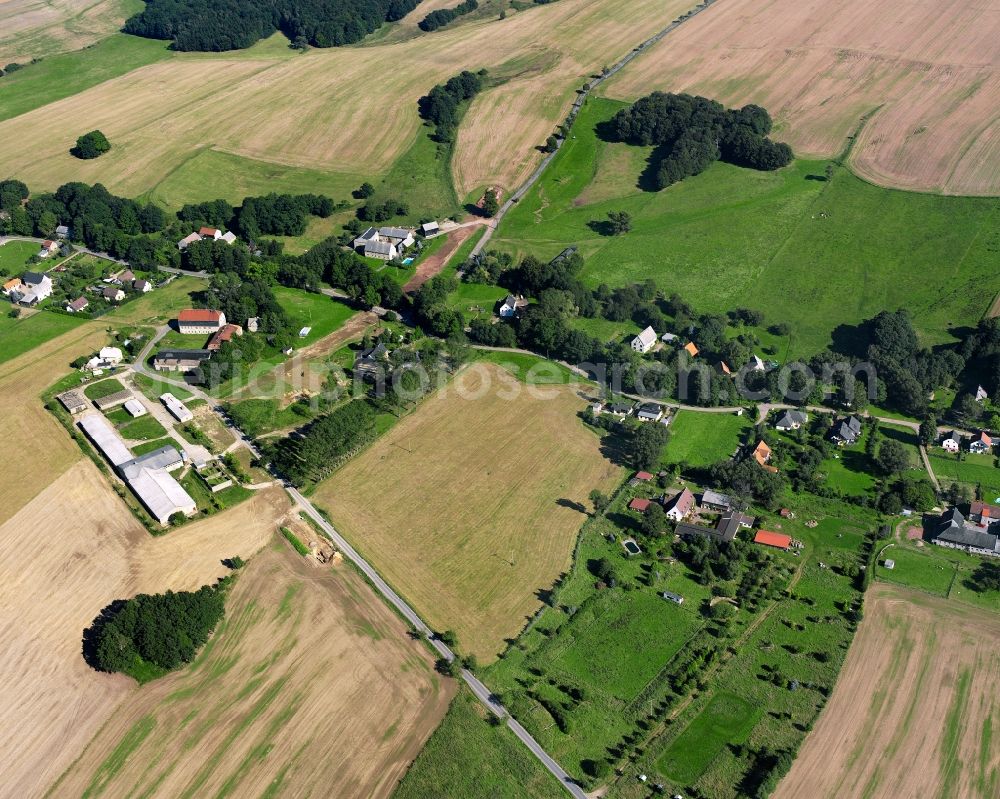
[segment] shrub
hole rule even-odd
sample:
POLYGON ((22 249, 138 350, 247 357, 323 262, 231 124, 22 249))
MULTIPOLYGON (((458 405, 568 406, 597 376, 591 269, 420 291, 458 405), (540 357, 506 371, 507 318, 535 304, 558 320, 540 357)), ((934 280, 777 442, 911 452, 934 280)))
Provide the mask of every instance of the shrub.
POLYGON ((70 150, 71 154, 80 159, 88 160, 96 158, 111 150, 111 144, 103 133, 99 130, 95 130, 79 137, 76 141, 76 146, 70 150))

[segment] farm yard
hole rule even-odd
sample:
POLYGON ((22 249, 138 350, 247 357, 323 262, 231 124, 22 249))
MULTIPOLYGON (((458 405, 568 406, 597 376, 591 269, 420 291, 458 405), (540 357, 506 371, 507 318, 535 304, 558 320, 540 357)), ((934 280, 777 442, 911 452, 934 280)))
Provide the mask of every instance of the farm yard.
MULTIPOLYGON (((386 174, 414 141, 421 124, 415 102, 434 85, 464 69, 486 68, 510 78, 501 88, 485 92, 471 105, 459 134, 453 166, 460 199, 489 183, 511 188, 530 173, 541 157, 535 149, 567 112, 575 90, 587 74, 616 59, 692 5, 688 0, 673 0, 665 6, 653 0, 566 0, 511 14, 506 20, 477 20, 398 43, 366 47, 315 49, 294 59, 261 47, 226 55, 184 54, 139 68, 0 123, 0 162, 35 189, 52 188, 68 180, 100 181, 112 191, 134 196, 149 192, 198 152, 213 151, 253 160, 246 171, 259 174, 261 161, 323 173, 373 177, 386 174), (72 116, 81 130, 100 128, 116 146, 97 163, 71 158, 59 121, 72 116), (374 102, 360 106, 353 102, 359 85, 369 88, 374 102), (205 115, 201 101, 211 96, 213 113, 205 115), (406 63, 407 69, 385 70, 385 63, 406 63)), ((169 190, 174 202, 214 199, 213 181, 187 181, 191 193, 169 190)), ((280 175, 269 190, 284 190, 280 175)))
POLYGON ((543 177, 504 220, 490 247, 550 259, 567 246, 576 245, 585 262, 580 278, 589 286, 616 286, 653 279, 666 294, 676 293, 700 312, 724 313, 739 305, 763 311, 766 325, 784 321, 791 327, 791 338, 781 348, 785 358, 807 356, 830 344, 834 329, 851 326, 883 309, 905 306, 912 312, 914 325, 928 345, 952 340, 948 328, 974 324, 985 313, 1000 287, 994 263, 1000 210, 992 199, 917 194, 879 188, 836 166, 828 181, 825 162, 800 160, 777 172, 759 172, 716 162, 703 173, 655 193, 637 188, 645 148, 601 141, 594 126, 614 115, 623 103, 593 98, 584 105, 573 132, 543 177), (615 209, 632 214, 632 230, 625 236, 604 236, 590 225, 615 209))
POLYGON ((443 716, 455 687, 434 673, 430 653, 404 635, 404 625, 388 608, 373 599, 360 577, 344 566, 332 575, 274 541, 244 567, 227 602, 226 618, 193 666, 128 695, 53 789, 59 795, 83 795, 99 786, 102 797, 130 796, 144 789, 172 795, 345 795, 386 797, 443 716), (337 751, 336 763, 327 760, 332 745, 337 751))
POLYGON ((853 150, 850 161, 859 174, 883 186, 960 195, 997 195, 1000 191, 1000 147, 993 110, 1000 92, 1000 51, 995 34, 1000 5, 994 0, 972 5, 956 0, 930 5, 903 1, 875 6, 860 0, 833 5, 816 2, 738 0, 715 5, 654 47, 608 83, 605 94, 630 101, 653 90, 695 92, 734 106, 754 102, 768 109, 777 122, 775 136, 810 157, 832 157, 843 150, 848 136, 858 128, 864 115, 871 114, 853 150))
POLYGON ((535 389, 550 395, 548 399, 534 398, 505 371, 495 366, 473 365, 446 387, 444 397, 430 395, 413 414, 404 418, 373 445, 318 486, 312 499, 329 512, 334 524, 437 629, 452 629, 457 632, 460 650, 491 661, 538 607, 539 597, 568 566, 576 533, 584 517, 581 508, 592 488, 606 489, 618 481, 620 472, 600 455, 599 442, 575 416, 585 405, 572 388, 546 386, 535 389), (461 397, 458 387, 472 398, 461 397))
POLYGON ((991 733, 998 711, 994 684, 1000 676, 1000 618, 994 613, 958 606, 936 598, 891 585, 874 584, 867 595, 865 615, 832 696, 789 773, 773 795, 778 799, 863 795, 878 799, 912 795, 958 796, 982 799, 996 795, 996 772, 1000 764, 1000 745, 991 733))

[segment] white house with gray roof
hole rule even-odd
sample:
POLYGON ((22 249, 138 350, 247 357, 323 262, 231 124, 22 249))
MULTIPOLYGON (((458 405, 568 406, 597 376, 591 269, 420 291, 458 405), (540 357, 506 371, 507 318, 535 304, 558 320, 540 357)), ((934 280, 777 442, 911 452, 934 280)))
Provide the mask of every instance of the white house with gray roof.
POLYGON ((657 341, 657 335, 654 329, 650 325, 631 340, 631 346, 634 351, 641 353, 646 353, 651 350, 657 341))

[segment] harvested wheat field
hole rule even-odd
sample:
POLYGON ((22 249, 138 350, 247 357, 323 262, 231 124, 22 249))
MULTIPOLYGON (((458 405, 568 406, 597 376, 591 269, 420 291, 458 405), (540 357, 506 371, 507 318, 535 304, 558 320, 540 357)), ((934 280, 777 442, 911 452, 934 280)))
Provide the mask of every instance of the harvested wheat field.
POLYGON ((875 799, 928 796, 956 799, 993 799, 1000 789, 1000 738, 994 734, 1000 721, 1000 700, 995 689, 1000 677, 1000 615, 968 607, 959 607, 942 599, 884 584, 874 584, 867 596, 864 618, 831 698, 790 771, 773 796, 777 799, 847 799, 854 796, 875 799))
POLYGON ((120 703, 80 757, 51 791, 52 796, 79 797, 99 789, 103 797, 262 796, 386 797, 445 713, 455 685, 436 676, 430 654, 417 642, 406 637, 404 624, 375 598, 361 579, 345 567, 332 571, 296 554, 284 541, 280 540, 254 557, 241 573, 227 602, 226 618, 194 665, 133 692, 120 703))
POLYGON ((730 104, 757 103, 768 109, 778 122, 778 135, 801 154, 828 157, 840 152, 865 113, 873 112, 851 156, 857 173, 885 186, 959 194, 994 195, 1000 190, 1000 0, 923 2, 907 0, 875 4, 861 0, 833 4, 812 0, 723 0, 694 18, 623 70, 605 90, 610 97, 631 99, 656 89, 699 93, 730 104))
POLYGON ((110 189, 133 197, 147 191, 200 150, 211 148, 255 159, 324 171, 356 174, 361 163, 372 178, 387 171, 411 144, 421 124, 415 102, 436 84, 465 69, 489 68, 511 80, 476 99, 467 115, 454 159, 459 195, 490 182, 509 189, 527 175, 542 156, 535 149, 567 113, 575 89, 594 71, 617 59, 692 4, 686 0, 564 0, 511 15, 508 19, 475 21, 400 42, 348 48, 315 49, 299 57, 256 58, 253 53, 224 55, 187 54, 139 69, 0 124, 0 164, 36 189, 53 188, 69 180, 101 181, 110 189), (114 149, 93 163, 78 160, 67 154, 76 132, 68 140, 64 120, 73 119, 74 132, 99 128, 110 138, 114 149), (366 102, 358 103, 359 87, 364 87, 366 102), (404 66, 386 71, 386 63, 404 66), (203 113, 210 100, 212 114, 203 113))
POLYGON ((535 387, 549 398, 529 397, 528 388, 499 367, 478 363, 461 372, 442 397, 433 395, 368 449, 319 486, 313 498, 328 511, 335 524, 436 629, 455 629, 462 650, 492 660, 508 637, 514 637, 540 603, 536 591, 550 588, 559 574, 568 568, 577 531, 585 518, 579 507, 593 488, 609 489, 619 478, 621 472, 601 455, 598 438, 585 429, 576 415, 585 405, 570 386, 535 387))
POLYGON ((125 10, 133 5, 125 0, 0 0, 0 65, 15 61, 25 61, 33 57, 84 47, 118 30, 128 16, 137 9, 125 10))

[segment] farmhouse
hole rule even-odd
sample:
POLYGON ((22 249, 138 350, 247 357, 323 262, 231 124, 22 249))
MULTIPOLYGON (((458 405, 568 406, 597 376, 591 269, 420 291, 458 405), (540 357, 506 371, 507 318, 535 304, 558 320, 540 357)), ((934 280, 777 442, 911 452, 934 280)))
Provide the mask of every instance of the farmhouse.
POLYGON ((977 454, 983 454, 988 453, 992 450, 993 444, 992 438, 984 431, 980 431, 980 433, 972 439, 969 445, 969 452, 977 454))
POLYGON ((775 426, 777 430, 782 431, 796 430, 806 423, 808 417, 806 413, 795 409, 791 409, 784 412, 776 422, 775 426))
POLYGON ((16 290, 20 289, 24 285, 20 277, 16 277, 8 280, 4 283, 2 288, 4 295, 9 296, 16 290))
POLYGON ((22 277, 22 286, 11 291, 9 295, 11 300, 24 306, 33 306, 52 295, 53 285, 51 278, 46 274, 28 271, 22 277))
POLYGON ((184 423, 193 419, 193 413, 178 399, 173 394, 168 392, 161 395, 160 400, 171 414, 180 422, 184 423))
POLYGON ((940 442, 940 446, 948 452, 957 453, 961 447, 962 437, 955 431, 951 431, 942 435, 940 442))
POLYGON ((498 315, 502 318, 511 318, 517 315, 518 309, 526 304, 522 299, 520 300, 512 294, 508 294, 501 302, 497 311, 498 315))
POLYGON ((634 351, 641 353, 646 353, 653 348, 657 341, 657 335, 654 329, 649 325, 635 337, 631 340, 631 346, 634 351))
POLYGON ((754 542, 760 544, 784 550, 788 549, 791 543, 791 537, 787 535, 764 530, 759 530, 754 538, 754 542))
POLYGON ((382 227, 377 230, 379 240, 393 244, 400 250, 405 249, 413 245, 415 241, 412 230, 406 228, 392 227, 382 227))
POLYGON ((357 250, 362 249, 370 242, 379 240, 378 231, 373 227, 369 227, 360 235, 353 240, 352 247, 357 250))
POLYGON ((396 259, 399 254, 395 245, 389 242, 377 241, 368 241, 364 247, 363 254, 367 257, 388 261, 396 259))
POLYGON ((205 348, 210 351, 215 351, 221 348, 222 344, 231 340, 234 336, 242 336, 243 330, 241 326, 229 323, 227 323, 212 335, 205 348))
POLYGON ((672 521, 679 522, 687 517, 695 505, 695 496, 687 487, 666 503, 666 514, 672 521))
POLYGON ((734 539, 739 528, 739 524, 723 516, 719 521, 716 527, 712 528, 685 523, 678 523, 675 529, 675 533, 683 538, 689 538, 695 536, 702 536, 721 542, 728 542, 734 539))
POLYGON ((956 508, 948 509, 939 519, 932 534, 933 543, 941 546, 993 557, 1000 557, 1000 524, 992 518, 992 506, 980 507, 978 524, 971 512, 968 519, 956 508), (983 511, 987 508, 989 509, 984 516, 983 511))
POLYGON ((77 414, 88 408, 89 404, 81 392, 74 390, 70 390, 57 395, 56 397, 66 410, 73 415, 77 414))
POLYGON ((128 389, 124 389, 99 398, 94 401, 95 406, 102 411, 123 404, 134 397, 128 389))
POLYGON ((42 244, 38 256, 39 258, 44 259, 49 257, 54 253, 58 251, 60 246, 57 241, 49 240, 45 240, 42 244))
POLYGON ((156 371, 182 372, 186 373, 198 369, 202 364, 210 359, 212 352, 206 349, 195 349, 191 350, 161 350, 154 356, 153 366, 156 371))
POLYGON ((207 309, 187 309, 180 312, 177 319, 178 331, 183 334, 206 335, 216 332, 226 324, 226 318, 224 313, 220 311, 207 309))
POLYGON ((82 296, 70 302, 66 306, 66 311, 70 313, 79 312, 83 311, 89 306, 89 302, 86 297, 82 297, 82 296))
POLYGON ((192 233, 180 240, 177 245, 178 249, 182 251, 186 249, 191 244, 201 240, 201 238, 198 233, 192 232, 192 233))
POLYGON ((653 477, 652 473, 645 471, 637 471, 633 479, 639 482, 647 482, 652 481, 653 477))
POLYGON ((103 289, 102 295, 106 301, 117 303, 123 301, 126 295, 122 289, 118 287, 110 286, 103 289))
POLYGON ((862 424, 854 415, 835 424, 830 434, 830 439, 839 446, 852 445, 857 442, 861 434, 862 424))
POLYGON ((656 403, 650 402, 639 404, 636 410, 636 418, 640 421, 660 421, 664 413, 662 406, 656 403))

